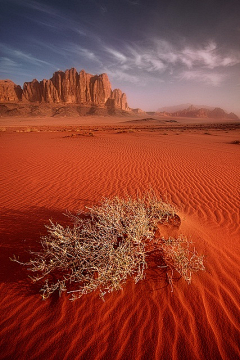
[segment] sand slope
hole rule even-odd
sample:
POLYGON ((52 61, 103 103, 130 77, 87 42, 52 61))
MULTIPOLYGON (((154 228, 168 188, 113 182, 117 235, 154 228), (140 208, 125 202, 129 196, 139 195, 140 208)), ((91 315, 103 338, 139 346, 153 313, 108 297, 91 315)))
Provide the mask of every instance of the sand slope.
POLYGON ((240 146, 229 142, 240 138, 240 130, 214 130, 207 134, 200 130, 138 131, 124 131, 95 131, 92 136, 85 134, 71 136, 71 132, 40 132, 20 133, 9 131, 0 133, 1 166, 0 171, 1 196, 0 209, 1 220, 0 323, 0 359, 6 359, 200 359, 238 359, 240 355, 239 345, 240 341, 240 275, 239 271, 240 255, 239 194, 240 146), (67 296, 53 296, 49 301, 42 301, 38 293, 39 287, 30 283, 27 278, 27 272, 18 265, 9 261, 9 256, 15 253, 24 261, 30 257, 25 250, 39 248, 38 239, 47 232, 44 226, 51 219, 66 225, 69 221, 62 213, 68 210, 72 211, 94 204, 107 196, 141 193, 150 187, 160 193, 177 206, 182 219, 180 231, 192 238, 199 252, 205 254, 206 271, 194 275, 193 282, 189 287, 182 279, 176 281, 174 293, 166 283, 165 276, 154 264, 147 270, 146 280, 135 285, 129 280, 125 286, 124 291, 108 295, 103 303, 96 294, 91 294, 73 303, 69 301, 67 296))

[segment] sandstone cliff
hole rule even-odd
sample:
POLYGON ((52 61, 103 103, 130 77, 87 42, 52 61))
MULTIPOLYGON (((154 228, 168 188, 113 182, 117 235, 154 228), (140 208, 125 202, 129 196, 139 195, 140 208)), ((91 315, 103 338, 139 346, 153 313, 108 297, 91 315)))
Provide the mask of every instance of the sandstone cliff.
POLYGON ((22 90, 20 86, 16 85, 13 81, 9 80, 0 80, 0 102, 16 102, 22 99, 22 90))
POLYGON ((126 111, 131 110, 128 108, 126 95, 120 90, 116 89, 112 91, 110 82, 108 78, 107 74, 95 75, 88 74, 83 70, 79 73, 73 68, 64 72, 62 71, 58 71, 54 73, 51 79, 39 81, 35 79, 30 82, 25 82, 22 89, 11 81, 9 80, 0 80, 0 102, 13 102, 34 103, 61 104, 79 104, 83 106, 89 106, 112 109, 120 109, 126 111))

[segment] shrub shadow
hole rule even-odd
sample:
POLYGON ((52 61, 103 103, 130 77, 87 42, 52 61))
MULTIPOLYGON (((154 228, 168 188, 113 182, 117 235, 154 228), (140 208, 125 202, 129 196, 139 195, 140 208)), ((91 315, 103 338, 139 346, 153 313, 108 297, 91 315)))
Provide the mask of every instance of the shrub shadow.
POLYGON ((17 263, 9 259, 15 255, 21 261, 26 262, 30 259, 29 251, 37 251, 41 249, 41 245, 40 243, 41 237, 47 234, 47 230, 44 226, 49 224, 49 218, 54 222, 58 222, 65 226, 71 224, 71 220, 61 212, 56 210, 48 209, 44 207, 29 207, 28 209, 23 211, 19 210, 5 209, 1 209, 0 214, 0 261, 1 265, 0 272, 0 282, 8 283, 13 282, 18 282, 24 280, 29 274, 26 267, 22 267, 17 263))

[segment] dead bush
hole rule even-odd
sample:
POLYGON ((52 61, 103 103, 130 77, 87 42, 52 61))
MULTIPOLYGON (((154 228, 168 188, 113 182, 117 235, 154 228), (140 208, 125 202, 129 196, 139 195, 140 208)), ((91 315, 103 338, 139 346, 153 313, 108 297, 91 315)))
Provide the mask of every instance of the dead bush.
POLYGON ((130 276, 136 283, 140 280, 144 279, 148 256, 155 251, 161 258, 162 268, 165 268, 170 285, 173 286, 173 274, 176 270, 189 284, 191 281, 192 273, 204 269, 203 256, 198 256, 195 248, 191 249, 191 243, 184 237, 164 239, 166 238, 156 236, 158 224, 174 218, 175 212, 171 206, 158 199, 153 193, 134 199, 130 197, 123 198, 115 197, 111 199, 104 199, 100 205, 88 208, 86 213, 81 212, 76 215, 68 214, 73 220, 73 227, 65 227, 51 222, 47 227, 48 235, 41 239, 42 250, 38 252, 31 252, 32 257, 29 262, 23 263, 14 256, 12 260, 28 267, 28 270, 35 274, 30 278, 35 282, 40 281, 42 285, 41 291, 43 299, 48 298, 53 292, 58 291, 60 296, 63 291, 71 294, 70 299, 74 300, 97 289, 102 299, 107 292, 118 291, 130 276))

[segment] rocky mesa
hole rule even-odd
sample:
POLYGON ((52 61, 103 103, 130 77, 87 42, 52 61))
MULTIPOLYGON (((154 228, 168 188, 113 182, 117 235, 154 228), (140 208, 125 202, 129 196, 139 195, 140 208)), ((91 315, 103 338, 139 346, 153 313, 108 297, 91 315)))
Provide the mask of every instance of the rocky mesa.
POLYGON ((88 108, 92 114, 94 109, 104 109, 111 113, 117 110, 130 112, 130 108, 128 107, 126 94, 119 89, 112 90, 107 74, 95 75, 88 74, 83 70, 77 72, 75 68, 64 71, 59 71, 55 72, 51 79, 39 81, 35 79, 30 82, 25 82, 22 88, 10 80, 0 80, 0 101, 2 104, 2 112, 4 111, 3 104, 6 111, 11 108, 10 104, 14 103, 18 105, 15 109, 15 114, 19 109, 19 105, 46 105, 78 105, 78 108, 88 108))

